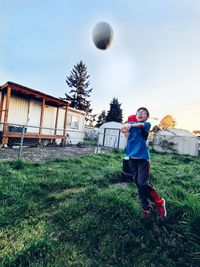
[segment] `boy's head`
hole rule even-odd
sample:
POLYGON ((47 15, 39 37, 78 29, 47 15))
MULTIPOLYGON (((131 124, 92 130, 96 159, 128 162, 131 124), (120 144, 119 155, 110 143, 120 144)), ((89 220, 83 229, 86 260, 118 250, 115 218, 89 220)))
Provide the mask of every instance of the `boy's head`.
POLYGON ((148 109, 144 107, 140 107, 140 109, 139 107, 136 113, 136 117, 138 122, 146 121, 149 117, 149 113, 148 109))

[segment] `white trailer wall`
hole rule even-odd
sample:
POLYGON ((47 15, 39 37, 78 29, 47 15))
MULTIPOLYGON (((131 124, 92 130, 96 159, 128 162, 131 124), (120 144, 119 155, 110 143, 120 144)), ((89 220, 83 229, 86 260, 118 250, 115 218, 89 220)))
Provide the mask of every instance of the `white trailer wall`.
POLYGON ((36 126, 34 127, 27 127, 27 132, 32 133, 39 133, 40 120, 41 112, 41 107, 42 103, 38 101, 30 99, 29 107, 28 118, 28 125, 31 126, 36 126))
POLYGON ((67 132, 66 141, 67 143, 76 144, 80 142, 83 142, 84 136, 84 127, 85 117, 85 113, 72 108, 70 108, 68 109, 67 118, 67 132))
MULTIPOLYGON (((41 114, 42 102, 32 99, 27 99, 22 97, 16 96, 11 94, 8 116, 8 123, 15 124, 23 125, 27 125, 26 132, 31 133, 39 133, 40 120, 41 114)), ((69 107, 67 113, 67 119, 66 138, 70 143, 75 144, 83 141, 84 137, 85 112, 78 110, 69 107)), ((51 129, 42 129, 41 134, 54 135, 55 129, 56 118, 57 108, 49 105, 45 105, 43 117, 43 128, 53 128, 51 129)), ((64 125, 65 112, 65 108, 60 107, 58 112, 57 135, 63 135, 64 125)), ((6 102, 6 93, 4 96, 3 110, 5 110, 6 102)), ((1 121, 4 121, 5 112, 2 112, 2 117, 1 121)), ((1 131, 3 128, 3 123, 0 127, 1 131)), ((57 140, 57 142, 61 143, 61 140, 57 140)), ((0 100, 1 98, 1 92, 0 94, 0 100)))
MULTIPOLYGON (((57 109, 56 107, 48 106, 50 105, 45 105, 44 111, 43 122, 43 127, 50 128, 55 128, 56 115, 57 109)), ((55 131, 54 129, 50 130, 52 129, 42 129, 42 134, 54 135, 54 131, 55 131)))
MULTIPOLYGON (((28 114, 29 105, 29 101, 28 99, 20 98, 21 97, 11 95, 9 108, 8 119, 8 123, 19 124, 25 125, 27 124, 28 114)), ((6 101, 4 99, 4 105, 6 105, 6 101)), ((5 110, 5 107, 4 108, 5 110)))

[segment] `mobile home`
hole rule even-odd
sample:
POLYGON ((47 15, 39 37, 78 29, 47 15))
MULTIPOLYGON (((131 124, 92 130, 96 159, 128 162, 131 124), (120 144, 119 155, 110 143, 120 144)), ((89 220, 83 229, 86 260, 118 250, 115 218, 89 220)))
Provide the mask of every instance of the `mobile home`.
MULTIPOLYGON (((24 140, 30 140, 37 143, 50 143, 55 142, 63 145, 66 143, 67 129, 71 130, 71 125, 70 121, 78 117, 77 122, 76 131, 80 130, 80 128, 85 126, 81 122, 85 117, 84 112, 75 110, 69 107, 69 102, 21 85, 12 82, 8 82, 0 87, 0 141, 3 146, 6 146, 15 142, 21 138, 23 132, 24 140)), ((76 140, 82 141, 81 137, 76 140)), ((72 123, 72 129, 73 127, 73 121, 72 123)))

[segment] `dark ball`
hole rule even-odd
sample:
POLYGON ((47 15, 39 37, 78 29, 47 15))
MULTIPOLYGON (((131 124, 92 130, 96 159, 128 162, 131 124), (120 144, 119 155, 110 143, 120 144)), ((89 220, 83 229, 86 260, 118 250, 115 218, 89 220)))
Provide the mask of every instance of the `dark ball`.
POLYGON ((94 43, 97 48, 103 50, 107 49, 111 45, 113 37, 113 31, 111 27, 108 23, 104 22, 101 22, 95 25, 92 36, 93 40, 94 43))

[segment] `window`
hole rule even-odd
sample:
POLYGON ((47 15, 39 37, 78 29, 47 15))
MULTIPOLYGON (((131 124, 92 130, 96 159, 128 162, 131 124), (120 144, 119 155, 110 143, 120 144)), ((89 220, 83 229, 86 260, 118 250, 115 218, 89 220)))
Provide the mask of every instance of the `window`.
POLYGON ((78 129, 78 121, 79 123, 78 118, 77 116, 70 115, 69 117, 68 115, 67 122, 67 126, 71 128, 78 129))

